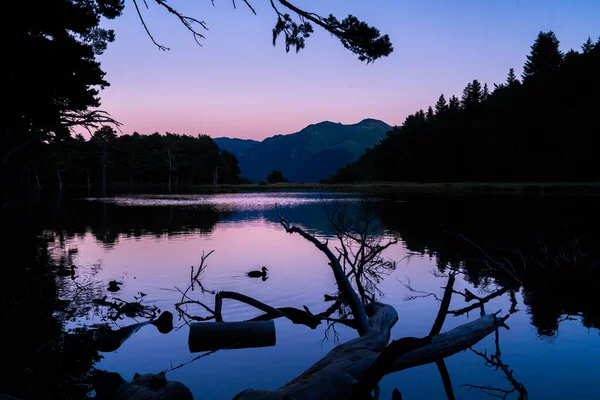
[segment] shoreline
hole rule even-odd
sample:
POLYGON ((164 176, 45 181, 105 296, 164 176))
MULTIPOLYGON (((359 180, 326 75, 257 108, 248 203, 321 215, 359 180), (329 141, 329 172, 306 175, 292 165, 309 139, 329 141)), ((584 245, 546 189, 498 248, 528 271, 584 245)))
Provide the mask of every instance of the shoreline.
MULTIPOLYGON (((310 191, 317 192, 325 191, 342 192, 356 192, 380 194, 384 193, 391 194, 446 196, 533 195, 538 196, 600 196, 600 182, 450 182, 433 182, 429 183, 417 182, 363 182, 343 184, 303 183, 249 184, 192 185, 181 188, 173 188, 172 194, 217 193, 254 192, 310 191)), ((169 194, 168 188, 163 185, 153 185, 117 183, 108 184, 108 197, 118 194, 169 194)), ((8 198, 22 195, 35 196, 60 193, 55 187, 45 187, 41 190, 32 187, 29 191, 13 191, 11 196, 2 196, 8 198)), ((81 195, 86 194, 97 197, 103 197, 99 192, 99 188, 93 188, 90 194, 84 186, 64 186, 63 194, 74 193, 81 195)))
POLYGON ((435 194, 446 195, 459 194, 463 195, 476 194, 510 194, 521 195, 534 194, 585 195, 600 195, 600 182, 577 182, 573 183, 559 182, 463 182, 441 183, 401 182, 363 182, 359 183, 339 184, 304 183, 280 183, 263 185, 253 184, 196 185, 189 188, 193 190, 220 190, 243 191, 269 191, 292 190, 303 190, 320 191, 327 190, 345 192, 357 191, 370 192, 388 192, 412 194, 435 194))

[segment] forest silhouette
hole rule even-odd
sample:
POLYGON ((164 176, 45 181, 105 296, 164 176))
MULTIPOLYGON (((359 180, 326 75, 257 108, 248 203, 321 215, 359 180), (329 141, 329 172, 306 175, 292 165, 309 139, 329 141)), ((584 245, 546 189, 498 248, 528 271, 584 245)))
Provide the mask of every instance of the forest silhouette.
POLYGON ((533 45, 524 66, 522 80, 517 78, 512 68, 509 72, 505 83, 494 85, 493 91, 476 79, 466 85, 461 97, 441 95, 435 105, 408 116, 402 126, 393 128, 382 142, 367 151, 358 161, 340 169, 329 181, 336 183, 364 181, 597 181, 600 177, 600 169, 596 159, 596 153, 600 140, 598 133, 597 113, 600 108, 600 102, 597 95, 600 85, 600 38, 594 43, 589 37, 580 51, 570 50, 564 55, 559 48, 559 41, 553 32, 540 32, 533 45))
POLYGON ((131 135, 118 135, 110 126, 104 126, 93 133, 90 139, 86 140, 81 134, 58 141, 33 145, 26 150, 31 155, 21 162, 21 173, 8 180, 14 186, 30 186, 59 188, 68 187, 86 187, 96 193, 103 193, 117 185, 159 185, 166 190, 173 191, 192 185, 225 183, 229 184, 238 182, 240 172, 237 158, 225 150, 220 150, 214 141, 207 135, 190 136, 171 133, 144 135, 135 132, 131 135))

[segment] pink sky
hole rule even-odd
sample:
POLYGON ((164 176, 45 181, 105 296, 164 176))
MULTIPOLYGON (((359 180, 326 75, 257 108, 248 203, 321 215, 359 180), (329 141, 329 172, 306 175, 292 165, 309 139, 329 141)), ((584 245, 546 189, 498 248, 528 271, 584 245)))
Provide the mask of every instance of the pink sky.
POLYGON ((271 38, 275 17, 265 0, 253 0, 258 17, 240 5, 235 11, 229 1, 217 1, 214 8, 208 2, 172 2, 181 10, 206 21, 210 29, 201 48, 177 21, 154 5, 143 13, 157 41, 170 47, 171 51, 159 52, 145 34, 135 12, 128 2, 124 16, 107 24, 116 30, 117 39, 100 59, 112 86, 102 92, 102 107, 123 123, 122 132, 152 133, 153 131, 260 139, 280 133, 293 133, 310 124, 326 120, 345 123, 355 123, 365 118, 380 119, 392 125, 402 123, 406 115, 434 103, 441 93, 459 95, 466 83, 476 78, 492 87, 494 82, 503 82, 511 66, 519 73, 535 37, 540 30, 554 30, 562 43, 563 49, 579 48, 588 36, 597 37, 600 33, 597 22, 600 18, 600 2, 594 0, 565 2, 557 0, 541 0, 500 2, 423 0, 379 0, 375 8, 372 3, 358 0, 304 0, 297 3, 310 11, 342 17, 350 13, 356 15, 390 35, 395 51, 388 57, 369 65, 360 62, 335 39, 318 29, 299 54, 286 54, 282 45, 272 47, 271 38))

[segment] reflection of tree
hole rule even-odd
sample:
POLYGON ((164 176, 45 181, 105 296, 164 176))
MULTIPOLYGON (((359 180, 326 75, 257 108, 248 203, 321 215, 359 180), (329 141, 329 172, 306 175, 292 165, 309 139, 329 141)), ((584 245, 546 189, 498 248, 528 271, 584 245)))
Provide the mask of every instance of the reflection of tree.
POLYGON ((396 262, 383 257, 382 253, 388 248, 396 244, 399 240, 395 239, 385 241, 377 234, 374 225, 376 221, 376 216, 374 210, 376 204, 363 199, 361 210, 352 217, 348 213, 347 205, 343 203, 335 203, 330 207, 325 203, 328 218, 338 239, 339 247, 334 247, 341 258, 342 266, 348 277, 352 277, 363 302, 375 301, 375 294, 380 297, 384 294, 378 289, 384 275, 390 275, 396 268, 396 262))
POLYGON ((60 208, 56 208, 51 204, 45 205, 39 215, 41 224, 65 238, 81 237, 90 232, 100 242, 109 247, 113 247, 120 237, 140 237, 150 235, 161 237, 165 235, 173 236, 193 233, 204 234, 210 234, 220 217, 219 213, 209 207, 168 207, 150 206, 136 207, 120 206, 110 203, 80 200, 69 200, 60 208))
MULTIPOLYGON (((497 297, 509 293, 511 304, 509 315, 518 311, 514 293, 507 288, 498 288, 484 297, 477 296, 469 290, 458 291, 453 288, 458 271, 453 271, 448 274, 448 280, 441 300, 435 293, 428 293, 416 290, 408 283, 404 283, 405 287, 414 294, 407 297, 407 301, 431 296, 440 302, 440 308, 429 336, 439 334, 447 315, 460 316, 474 310, 479 309, 482 317, 486 315, 485 304, 497 297), (474 302, 470 305, 456 310, 450 310, 450 304, 453 295, 459 295, 467 302, 474 302)), ((499 330, 496 328, 496 353, 488 358, 487 353, 481 353, 471 349, 474 353, 483 357, 486 361, 486 365, 497 369, 501 369, 513 387, 513 389, 507 390, 496 388, 490 386, 464 385, 460 387, 478 388, 489 394, 506 399, 509 394, 518 391, 520 400, 527 400, 527 392, 525 387, 514 378, 513 371, 499 359, 501 355, 499 344, 499 330)), ((438 358, 435 362, 441 378, 447 398, 451 400, 455 399, 454 391, 449 372, 443 358, 438 358)), ((508 328, 504 323, 508 316, 500 319, 499 326, 508 328)), ((490 258, 487 262, 498 262, 490 258)), ((436 273, 437 278, 444 276, 436 273)))
MULTIPOLYGON (((102 221, 102 216, 85 207, 67 216, 60 214, 71 208, 67 205, 58 209, 53 202, 30 210, 20 208, 18 204, 0 210, 3 228, 0 232, 0 247, 3 254, 18 254, 18 264, 11 267, 10 277, 0 280, 1 323, 4 328, 4 341, 10 345, 4 347, 3 360, 9 367, 4 370, 2 393, 25 399, 80 399, 91 390, 91 382, 95 363, 101 359, 97 349, 103 346, 113 349, 135 331, 136 326, 128 326, 114 330, 109 327, 110 316, 116 317, 119 312, 125 306, 129 307, 138 301, 110 301, 115 307, 97 304, 94 300, 101 300, 106 288, 94 278, 103 265, 98 264, 88 268, 71 269, 76 263, 77 249, 68 239, 84 234, 92 219, 102 221), (91 316, 94 312, 101 321, 93 327, 71 328, 71 321, 91 316)), ((77 202, 86 206, 90 203, 77 202)))
POLYGON ((593 295, 600 290, 600 256, 592 252, 598 240, 598 234, 594 227, 600 223, 600 215, 597 211, 597 200, 591 197, 497 196, 417 196, 401 196, 402 202, 382 202, 377 211, 383 225, 390 231, 400 236, 409 251, 435 256, 439 272, 460 269, 467 281, 478 289, 497 286, 507 288, 512 292, 522 292, 525 305, 529 308, 532 322, 541 336, 554 336, 561 321, 567 318, 578 318, 585 327, 600 327, 600 313, 593 295), (502 265, 496 265, 488 260, 487 255, 502 265))
MULTIPOLYGON (((327 243, 323 242, 301 228, 293 225, 280 214, 280 223, 288 233, 298 235, 313 244, 326 258, 337 283, 338 296, 326 298, 338 302, 349 310, 346 318, 334 320, 355 328, 359 337, 336 347, 327 355, 298 377, 276 391, 265 391, 247 390, 237 395, 237 399, 274 398, 345 398, 350 399, 369 398, 383 376, 393 372, 441 360, 468 348, 496 330, 508 316, 502 318, 492 314, 486 314, 479 318, 446 332, 441 332, 453 292, 454 275, 450 275, 439 313, 429 334, 421 338, 403 338, 388 344, 391 329, 398 320, 398 315, 393 307, 373 300, 373 296, 362 296, 356 292, 351 281, 359 288, 362 273, 367 275, 370 261, 378 260, 375 269, 385 263, 380 253, 387 246, 368 238, 369 230, 365 230, 363 235, 349 237, 349 232, 340 232, 341 241, 348 239, 357 247, 351 254, 341 243, 336 256, 327 243), (344 261, 348 269, 344 269, 344 261)), ((203 304, 199 305, 214 316, 216 323, 206 322, 193 323, 190 333, 190 344, 194 341, 193 332, 206 327, 213 331, 219 326, 223 329, 227 328, 222 312, 222 299, 232 299, 243 302, 259 309, 266 314, 258 319, 283 317, 314 328, 322 320, 332 322, 332 318, 323 314, 313 314, 308 308, 300 309, 291 307, 276 308, 239 293, 220 291, 215 294, 215 305, 213 309, 203 304)), ((247 325, 247 335, 243 331, 229 343, 216 338, 222 346, 236 346, 248 336, 255 336, 256 332, 249 330, 257 325, 247 325)), ((180 291, 183 299, 190 298, 190 290, 180 291)), ((328 311, 335 312, 339 305, 335 304, 328 311)), ((348 226, 339 222, 338 227, 348 226)), ((239 323, 235 323, 235 329, 239 329, 239 323)), ((195 280, 192 272, 191 285, 195 280)))
POLYGON ((472 389, 478 389, 492 396, 506 399, 510 394, 514 393, 518 394, 517 400, 528 400, 528 393, 524 385, 518 381, 514 376, 514 371, 506 364, 502 361, 501 356, 499 329, 495 333, 495 353, 488 355, 487 351, 481 352, 471 349, 476 354, 485 360, 485 365, 496 370, 500 370, 512 387, 511 389, 504 389, 491 386, 487 386, 467 384, 460 386, 472 389))
POLYGON ((57 268, 47 246, 36 219, 29 220, 26 214, 16 214, 12 216, 3 216, 3 228, 0 233, 0 245, 4 254, 18 254, 19 264, 11 267, 10 279, 0 279, 0 305, 2 306, 1 321, 5 346, 3 352, 3 361, 8 368, 4 368, 2 392, 22 398, 40 399, 45 398, 59 399, 82 398, 90 389, 89 383, 90 373, 95 362, 99 360, 98 352, 91 346, 89 337, 77 331, 68 332, 65 327, 69 313, 58 311, 66 307, 57 295, 63 291, 63 281, 72 282, 70 278, 56 279, 54 273, 57 268))

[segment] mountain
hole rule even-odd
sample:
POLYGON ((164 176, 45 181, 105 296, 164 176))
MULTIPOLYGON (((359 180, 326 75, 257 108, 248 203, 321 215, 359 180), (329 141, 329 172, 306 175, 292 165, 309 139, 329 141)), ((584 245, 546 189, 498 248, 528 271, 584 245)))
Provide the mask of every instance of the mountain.
POLYGON ((251 149, 256 145, 260 143, 259 141, 248 139, 240 139, 234 138, 223 137, 214 139, 219 148, 226 150, 231 153, 237 156, 238 158, 246 152, 251 149))
POLYGON ((249 140, 226 138, 218 138, 214 139, 219 147, 236 155, 243 175, 255 181, 264 180, 269 173, 276 169, 281 170, 284 176, 293 182, 315 182, 329 177, 335 173, 339 168, 357 160, 367 149, 374 146, 384 139, 391 126, 381 121, 373 119, 366 119, 356 124, 345 125, 328 121, 310 125, 298 132, 286 135, 276 135, 265 139, 261 142, 249 140))

